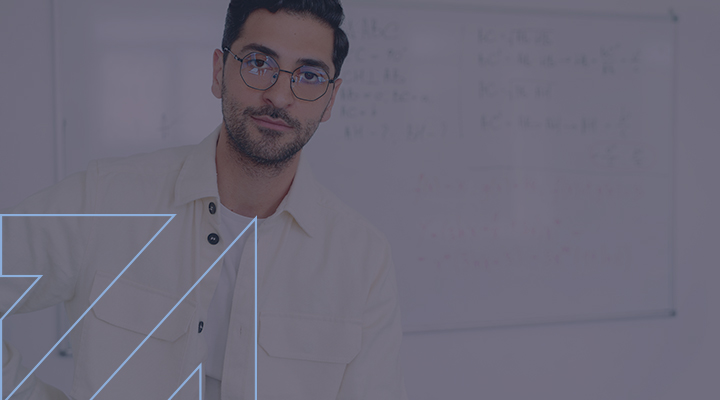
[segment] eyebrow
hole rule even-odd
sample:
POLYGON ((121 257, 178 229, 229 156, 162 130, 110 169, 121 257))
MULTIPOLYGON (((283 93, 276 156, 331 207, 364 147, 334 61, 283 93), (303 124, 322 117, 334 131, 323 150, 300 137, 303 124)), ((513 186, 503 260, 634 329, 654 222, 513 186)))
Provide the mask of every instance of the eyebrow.
MULTIPOLYGON (((278 54, 273 50, 263 45, 256 43, 251 43, 244 46, 240 50, 240 54, 244 53, 248 51, 255 51, 263 53, 274 58, 280 58, 278 54)), ((297 60, 297 65, 305 65, 314 67, 318 67, 329 73, 330 69, 328 65, 324 61, 310 58, 301 58, 297 60)))
POLYGON ((264 53, 265 54, 275 58, 279 58, 278 54, 273 50, 265 46, 255 43, 251 43, 246 45, 241 49, 240 50, 240 54, 244 53, 249 50, 252 50, 264 53))

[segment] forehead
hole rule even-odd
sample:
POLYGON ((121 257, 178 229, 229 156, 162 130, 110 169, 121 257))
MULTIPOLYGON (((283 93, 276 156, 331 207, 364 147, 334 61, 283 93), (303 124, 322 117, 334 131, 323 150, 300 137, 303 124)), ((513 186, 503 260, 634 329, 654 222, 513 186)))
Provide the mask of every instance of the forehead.
POLYGON ((326 24, 310 16, 291 14, 282 10, 274 14, 264 9, 258 9, 251 13, 244 24, 240 35, 233 47, 239 49, 248 44, 257 44, 270 48, 278 54, 278 63, 295 63, 299 60, 306 59, 314 59, 322 61, 332 66, 333 40, 333 30, 326 24))

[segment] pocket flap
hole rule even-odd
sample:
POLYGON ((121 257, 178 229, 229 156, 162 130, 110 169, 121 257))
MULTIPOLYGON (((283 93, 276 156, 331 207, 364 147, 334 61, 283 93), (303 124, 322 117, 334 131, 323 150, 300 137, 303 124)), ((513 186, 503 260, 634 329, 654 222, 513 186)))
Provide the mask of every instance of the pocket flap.
MULTIPOLYGON (((111 324, 140 334, 147 335, 153 330, 180 299, 180 297, 176 297, 120 277, 93 308, 94 315, 99 319, 111 324)), ((185 300, 175 309, 153 334, 152 337, 172 342, 176 340, 188 331, 195 308, 191 301, 185 300)), ((95 276, 90 295, 90 301, 93 302, 111 283, 115 277, 98 271, 95 276)))
POLYGON ((361 323, 338 321, 316 316, 300 315, 261 315, 259 329, 259 343, 271 357, 290 358, 324 362, 349 363, 359 352, 361 345, 361 323))

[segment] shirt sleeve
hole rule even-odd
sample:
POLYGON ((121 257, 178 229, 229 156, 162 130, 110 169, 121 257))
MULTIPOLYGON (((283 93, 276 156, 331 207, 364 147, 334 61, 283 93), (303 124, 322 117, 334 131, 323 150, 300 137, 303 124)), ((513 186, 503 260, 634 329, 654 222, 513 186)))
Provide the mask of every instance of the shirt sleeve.
MULTIPOLYGON (((4 315, 9 309, 11 313, 30 312, 46 308, 73 298, 76 279, 81 268, 85 241, 88 234, 89 218, 79 217, 23 216, 27 214, 79 214, 90 213, 89 185, 86 173, 78 173, 67 178, 58 184, 31 196, 13 208, 2 210, 2 241, 1 245, 2 265, 0 284, 0 315, 4 315), (35 278, 10 277, 14 275, 40 275, 41 277, 32 289, 23 295, 35 278)), ((13 347, 2 341, 2 359, 3 399, 27 376, 28 370, 21 366, 21 356, 13 347)), ((11 399, 66 399, 62 393, 31 376, 11 399)))
MULTIPOLYGON (((3 370, 2 374, 3 384, 2 397, 6 398, 18 385, 22 381, 29 371, 28 369, 21 365, 21 356, 15 349, 3 341, 3 370)), ((31 376, 13 396, 11 400, 68 400, 67 396, 55 387, 50 386, 33 376, 31 376)))
POLYGON ((400 356, 402 333, 394 267, 389 246, 386 242, 382 257, 380 272, 370 290, 363 319, 362 344, 360 352, 347 366, 337 400, 358 400, 363 399, 386 400, 408 400, 401 370, 400 356))

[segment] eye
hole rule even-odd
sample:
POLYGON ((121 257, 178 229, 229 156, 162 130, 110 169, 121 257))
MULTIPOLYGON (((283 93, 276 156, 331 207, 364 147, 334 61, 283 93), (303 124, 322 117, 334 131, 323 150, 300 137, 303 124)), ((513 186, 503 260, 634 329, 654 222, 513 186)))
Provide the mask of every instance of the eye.
POLYGON ((248 60, 248 65, 254 68, 267 68, 268 63, 264 60, 256 59, 250 59, 252 60, 248 60))
POLYGON ((303 74, 302 72, 301 79, 310 82, 320 78, 314 73, 310 72, 304 72, 303 74))
POLYGON ((263 75, 269 71, 273 71, 277 68, 276 64, 272 58, 263 54, 257 53, 250 53, 244 57, 243 62, 243 69, 248 72, 254 74, 259 75, 263 75))
POLYGON ((320 84, 324 84, 328 79, 327 75, 322 69, 314 67, 303 66, 298 69, 295 74, 297 77, 297 82, 300 84, 316 85, 320 84))

